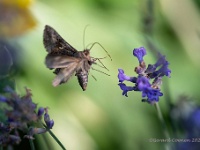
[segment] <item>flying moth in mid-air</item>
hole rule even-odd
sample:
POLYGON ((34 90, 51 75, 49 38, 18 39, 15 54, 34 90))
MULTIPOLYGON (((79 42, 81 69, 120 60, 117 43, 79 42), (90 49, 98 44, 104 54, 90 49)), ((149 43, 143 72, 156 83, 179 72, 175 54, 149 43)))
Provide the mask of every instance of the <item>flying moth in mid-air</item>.
MULTIPOLYGON (((103 68, 108 69, 101 63, 100 58, 94 58, 90 56, 90 51, 92 47, 96 44, 98 44, 101 46, 100 44, 96 42, 92 44, 91 48, 89 49, 85 49, 82 51, 78 51, 74 48, 67 42, 57 33, 55 29, 54 29, 48 25, 46 25, 44 30, 43 39, 43 43, 48 53, 45 59, 45 63, 46 67, 50 69, 54 69, 54 73, 57 74, 52 83, 53 86, 57 86, 68 81, 72 75, 78 76, 77 77, 79 84, 83 90, 84 91, 86 90, 88 81, 88 77, 89 71, 92 65, 92 64, 96 64, 97 59, 103 66, 103 68)), ((111 58, 107 51, 106 52, 110 58, 111 58)), ((102 48, 105 50, 103 47, 102 48)))

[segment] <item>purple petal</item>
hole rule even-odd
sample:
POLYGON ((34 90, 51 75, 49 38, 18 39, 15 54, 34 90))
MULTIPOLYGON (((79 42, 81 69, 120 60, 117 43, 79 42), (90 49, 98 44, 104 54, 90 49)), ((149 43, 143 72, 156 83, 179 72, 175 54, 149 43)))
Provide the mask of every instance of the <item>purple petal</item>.
POLYGON ((124 96, 128 97, 127 93, 128 91, 132 91, 135 90, 135 87, 127 86, 123 83, 120 83, 118 84, 123 92, 122 91, 122 95, 126 95, 124 96))
POLYGON ((135 48, 133 51, 133 55, 137 57, 139 62, 141 63, 143 61, 143 57, 146 55, 146 51, 144 47, 139 47, 141 48, 135 48))
POLYGON ((135 83, 137 78, 135 77, 130 77, 124 74, 124 70, 122 69, 118 69, 119 72, 118 75, 119 82, 122 82, 126 80, 126 81, 130 81, 134 83, 135 83))
POLYGON ((0 96, 0 101, 2 102, 6 102, 7 100, 7 98, 1 95, 0 96))
POLYGON ((137 84, 139 90, 142 91, 143 91, 150 87, 151 85, 148 78, 141 76, 142 77, 138 77, 137 84))
POLYGON ((41 106, 38 110, 37 116, 40 117, 44 114, 44 108, 42 107, 41 106))
POLYGON ((48 128, 48 129, 52 129, 53 125, 54 127, 54 122, 55 121, 51 120, 50 121, 46 123, 46 124, 48 128))

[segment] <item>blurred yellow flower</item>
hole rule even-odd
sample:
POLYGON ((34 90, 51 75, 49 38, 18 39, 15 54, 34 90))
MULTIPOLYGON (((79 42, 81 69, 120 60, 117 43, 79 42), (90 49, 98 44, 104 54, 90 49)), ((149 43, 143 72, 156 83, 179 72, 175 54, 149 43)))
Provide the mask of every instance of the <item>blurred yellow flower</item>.
POLYGON ((29 10, 28 8, 33 0, 0 0, 0 37, 12 37, 20 35, 31 29, 36 26, 36 21, 32 14, 29 10))
POLYGON ((22 8, 27 8, 31 5, 34 0, 0 0, 0 4, 8 5, 22 8))

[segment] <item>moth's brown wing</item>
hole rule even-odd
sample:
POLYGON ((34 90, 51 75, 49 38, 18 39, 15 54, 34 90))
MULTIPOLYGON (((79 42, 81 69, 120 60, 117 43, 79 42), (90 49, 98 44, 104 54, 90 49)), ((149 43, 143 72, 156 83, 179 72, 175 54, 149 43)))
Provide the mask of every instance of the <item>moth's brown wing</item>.
POLYGON ((74 48, 61 37, 53 28, 47 25, 46 25, 44 30, 43 37, 43 43, 46 49, 46 50, 49 54, 56 55, 63 55, 74 56, 74 54, 78 51, 74 48))
POLYGON ((45 61, 46 67, 51 69, 56 68, 54 69, 59 68, 65 68, 71 66, 71 64, 80 64, 78 63, 82 60, 79 58, 71 57, 66 55, 58 56, 51 55, 47 55, 45 61))
POLYGON ((83 90, 84 91, 85 91, 87 87, 88 79, 89 70, 91 66, 91 64, 89 64, 87 60, 83 60, 79 63, 80 67, 77 68, 79 68, 76 72, 76 74, 79 84, 83 90))
POLYGON ((63 68, 61 68, 57 75, 54 79, 52 83, 53 86, 57 86, 68 81, 70 78, 75 72, 77 68, 78 64, 75 60, 74 62, 69 63, 67 67, 63 68))

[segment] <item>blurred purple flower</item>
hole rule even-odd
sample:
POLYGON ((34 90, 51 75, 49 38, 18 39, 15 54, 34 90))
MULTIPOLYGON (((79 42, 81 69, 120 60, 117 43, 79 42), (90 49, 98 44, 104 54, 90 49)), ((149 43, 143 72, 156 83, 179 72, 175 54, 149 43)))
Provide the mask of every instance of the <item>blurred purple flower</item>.
POLYGON ((44 114, 45 108, 41 107, 38 109, 38 111, 37 116, 40 117, 44 114))
POLYGON ((50 119, 50 117, 48 113, 48 109, 45 109, 44 120, 48 129, 52 129, 53 125, 54 125, 54 121, 50 119))
POLYGON ((26 138, 32 140, 35 138, 33 136, 36 134, 41 134, 46 132, 46 129, 44 128, 38 128, 32 127, 30 128, 29 128, 28 132, 25 136, 24 134, 24 138, 26 138))
POLYGON ((177 150, 199 150, 200 148, 199 138, 200 136, 200 106, 199 106, 191 99, 187 97, 183 96, 181 96, 176 105, 175 104, 171 110, 170 115, 173 122, 176 126, 177 129, 180 134, 182 136, 177 138, 184 139, 188 139, 191 141, 189 142, 185 142, 175 143, 176 149, 177 150))
POLYGON ((54 123, 53 120, 51 120, 46 108, 40 107, 37 111, 37 104, 33 103, 32 99, 32 95, 30 90, 26 88, 26 93, 24 96, 20 96, 14 91, 9 87, 6 87, 6 92, 7 92, 6 96, 0 95, 0 103, 4 103, 4 108, 2 111, 4 118, 5 119, 0 122, 0 145, 8 146, 9 145, 18 144, 21 142, 21 138, 19 133, 17 132, 21 130, 24 134, 24 138, 33 139, 35 134, 40 134, 45 132, 50 129, 52 129, 54 123), (41 128, 36 126, 42 123, 42 115, 44 119, 47 126, 47 128, 41 128))

